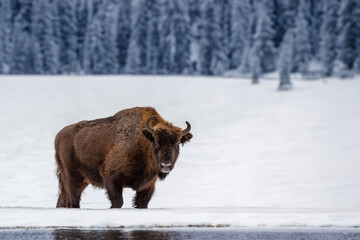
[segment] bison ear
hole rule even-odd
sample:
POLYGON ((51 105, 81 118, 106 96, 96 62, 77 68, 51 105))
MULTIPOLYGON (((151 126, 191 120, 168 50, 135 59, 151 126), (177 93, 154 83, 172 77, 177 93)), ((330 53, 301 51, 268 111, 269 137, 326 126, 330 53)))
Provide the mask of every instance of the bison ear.
POLYGON ((151 141, 153 142, 154 141, 154 137, 153 136, 147 129, 143 129, 142 133, 143 131, 143 133, 146 137, 147 138, 151 141))
POLYGON ((194 136, 190 133, 185 134, 187 135, 182 136, 181 141, 181 142, 183 145, 187 142, 191 140, 190 139, 194 136))

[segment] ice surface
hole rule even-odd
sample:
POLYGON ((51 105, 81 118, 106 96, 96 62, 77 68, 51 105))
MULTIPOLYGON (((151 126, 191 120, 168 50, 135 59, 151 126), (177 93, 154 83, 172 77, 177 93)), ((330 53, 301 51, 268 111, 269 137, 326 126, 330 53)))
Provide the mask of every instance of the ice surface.
POLYGON ((269 225, 346 226, 360 226, 360 106, 360 78, 349 80, 328 79, 324 81, 294 81, 294 90, 289 92, 276 92, 278 81, 264 80, 257 86, 252 86, 248 80, 199 77, 119 76, 72 76, 68 77, 32 76, 0 76, 0 226, 62 226, 170 225, 210 223, 240 226, 269 225), (133 190, 126 189, 124 193, 124 210, 106 210, 110 205, 103 190, 88 187, 83 194, 81 207, 88 210, 55 209, 57 193, 53 141, 58 131, 65 126, 78 121, 109 116, 120 110, 136 106, 154 106, 164 118, 181 127, 185 127, 185 120, 192 124, 194 139, 184 146, 174 170, 164 182, 158 182, 156 192, 146 211, 130 209, 133 190))

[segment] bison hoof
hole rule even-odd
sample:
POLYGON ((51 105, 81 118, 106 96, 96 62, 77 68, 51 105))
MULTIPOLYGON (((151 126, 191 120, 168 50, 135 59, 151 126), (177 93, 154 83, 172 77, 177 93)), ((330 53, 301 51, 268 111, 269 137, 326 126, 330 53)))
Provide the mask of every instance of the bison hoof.
POLYGON ((122 204, 114 204, 109 208, 121 208, 122 206, 122 204))
POLYGON ((147 209, 149 207, 145 206, 135 206, 135 208, 140 209, 147 209))

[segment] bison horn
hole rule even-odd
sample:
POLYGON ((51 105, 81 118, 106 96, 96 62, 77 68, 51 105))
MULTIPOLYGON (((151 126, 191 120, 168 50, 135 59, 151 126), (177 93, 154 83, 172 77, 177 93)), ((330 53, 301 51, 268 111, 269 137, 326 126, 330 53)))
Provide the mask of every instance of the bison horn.
POLYGON ((187 127, 186 129, 182 130, 182 136, 183 136, 189 133, 191 129, 191 127, 190 123, 186 121, 187 127))
POLYGON ((157 117, 156 115, 150 117, 146 120, 145 125, 145 126, 147 130, 148 131, 152 134, 154 134, 154 130, 155 129, 151 128, 149 124, 151 120, 157 117))

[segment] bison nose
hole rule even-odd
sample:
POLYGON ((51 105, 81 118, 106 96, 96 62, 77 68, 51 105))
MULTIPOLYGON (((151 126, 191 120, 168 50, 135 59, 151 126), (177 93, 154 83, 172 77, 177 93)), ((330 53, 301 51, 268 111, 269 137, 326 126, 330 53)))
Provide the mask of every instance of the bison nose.
POLYGON ((172 169, 173 166, 172 163, 160 163, 160 171, 163 173, 169 173, 172 169))
POLYGON ((172 167, 172 163, 166 163, 168 164, 162 163, 160 163, 160 166, 164 168, 166 167, 167 168, 171 168, 172 167))

